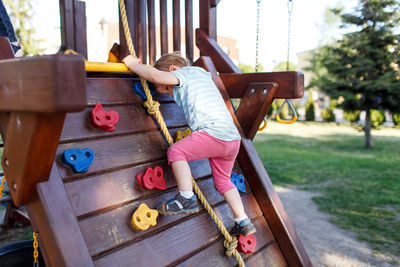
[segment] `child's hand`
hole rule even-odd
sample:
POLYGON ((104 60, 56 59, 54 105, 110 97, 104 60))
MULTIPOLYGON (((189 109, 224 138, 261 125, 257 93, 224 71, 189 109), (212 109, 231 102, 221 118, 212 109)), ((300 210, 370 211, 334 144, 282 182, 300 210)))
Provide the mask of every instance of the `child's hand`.
POLYGON ((138 58, 133 57, 132 55, 129 55, 122 60, 125 65, 129 68, 133 68, 130 66, 132 66, 136 64, 140 64, 140 59, 138 58))

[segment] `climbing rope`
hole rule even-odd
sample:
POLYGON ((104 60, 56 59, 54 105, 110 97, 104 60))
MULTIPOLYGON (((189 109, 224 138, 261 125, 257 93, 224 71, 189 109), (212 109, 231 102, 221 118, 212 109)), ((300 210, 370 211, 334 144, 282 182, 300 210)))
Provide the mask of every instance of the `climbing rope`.
MULTIPOLYGON (((230 235, 223 223, 218 217, 215 213, 210 205, 205 198, 193 177, 192 178, 192 183, 194 191, 202 204, 216 224, 221 232, 225 239, 224 244, 225 249, 226 247, 226 252, 225 252, 227 256, 234 256, 239 264, 239 266, 245 266, 244 262, 240 254, 236 249, 238 241, 236 237, 230 235)), ((160 104, 152 98, 147 82, 144 79, 140 78, 140 80, 144 89, 147 100, 143 104, 147 109, 147 110, 150 115, 154 115, 169 145, 173 145, 173 140, 167 128, 161 113, 159 109, 160 104)), ((119 4, 121 16, 122 23, 129 51, 132 56, 136 57, 136 55, 133 44, 128 24, 124 0, 119 0, 119 4)))

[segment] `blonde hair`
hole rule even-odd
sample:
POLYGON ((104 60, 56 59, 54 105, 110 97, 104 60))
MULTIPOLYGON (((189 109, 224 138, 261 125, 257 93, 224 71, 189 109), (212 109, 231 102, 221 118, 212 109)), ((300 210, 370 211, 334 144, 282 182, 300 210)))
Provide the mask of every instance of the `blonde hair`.
POLYGON ((180 67, 189 66, 190 64, 190 62, 188 60, 181 56, 179 52, 172 52, 174 53, 165 54, 158 59, 154 65, 155 68, 159 70, 165 71, 169 71, 169 66, 171 65, 175 65, 180 67))

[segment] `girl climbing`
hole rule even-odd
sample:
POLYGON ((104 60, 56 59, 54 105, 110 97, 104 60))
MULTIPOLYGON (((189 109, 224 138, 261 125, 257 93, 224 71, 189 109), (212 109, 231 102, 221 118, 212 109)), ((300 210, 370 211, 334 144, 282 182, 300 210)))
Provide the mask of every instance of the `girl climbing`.
POLYGON ((179 106, 183 109, 185 117, 193 133, 189 136, 172 145, 168 150, 168 161, 172 169, 180 192, 172 199, 159 205, 157 209, 161 214, 170 215, 185 213, 194 213, 200 211, 192 188, 191 171, 187 162, 208 158, 213 176, 215 188, 226 200, 232 210, 235 217, 235 223, 234 232, 245 236, 256 232, 254 225, 246 214, 238 191, 230 179, 232 168, 239 149, 241 137, 225 104, 223 99, 213 81, 210 74, 203 69, 198 67, 189 66, 188 61, 176 53, 164 55, 155 63, 154 67, 140 64, 140 60, 132 56, 128 56, 122 60, 127 67, 144 79, 155 84, 157 92, 171 95, 179 106))

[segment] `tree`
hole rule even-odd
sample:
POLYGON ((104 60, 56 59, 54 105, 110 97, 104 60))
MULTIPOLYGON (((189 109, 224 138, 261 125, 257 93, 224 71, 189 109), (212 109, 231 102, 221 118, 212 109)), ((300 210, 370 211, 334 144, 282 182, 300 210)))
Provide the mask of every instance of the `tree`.
POLYGON ((371 109, 382 110, 387 109, 393 113, 400 112, 400 54, 399 50, 400 36, 396 29, 399 25, 399 0, 359 0, 357 7, 352 13, 342 14, 342 10, 336 8, 335 12, 341 16, 343 28, 349 26, 356 31, 345 34, 342 39, 333 44, 322 47, 314 54, 312 61, 312 70, 319 70, 316 75, 312 78, 311 85, 319 88, 333 98, 342 98, 340 106, 346 111, 364 110, 366 114, 363 130, 365 134, 365 148, 372 148, 371 130, 372 126, 371 119, 371 109))
POLYGON ((315 103, 313 97, 313 90, 311 89, 309 89, 307 102, 306 103, 306 110, 305 115, 306 121, 315 121, 315 103))
MULTIPOLYGON (((244 63, 239 63, 238 67, 239 67, 240 70, 244 73, 248 73, 255 72, 255 67, 250 65, 242 64, 244 63)), ((260 63, 258 66, 258 70, 259 72, 263 72, 264 70, 263 66, 260 63)))
POLYGON ((23 55, 35 55, 40 53, 44 50, 38 47, 38 41, 34 37, 35 30, 32 25, 31 21, 33 17, 33 1, 29 0, 5 0, 5 4, 8 8, 10 17, 14 26, 16 35, 18 39, 21 44, 22 50, 23 55))

